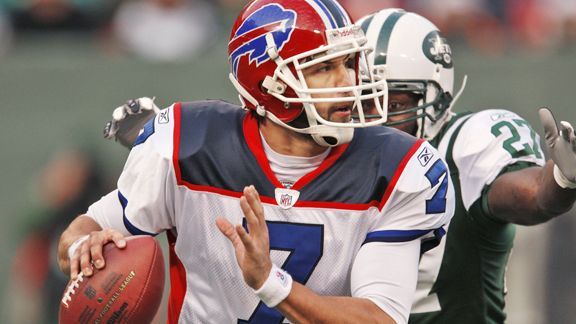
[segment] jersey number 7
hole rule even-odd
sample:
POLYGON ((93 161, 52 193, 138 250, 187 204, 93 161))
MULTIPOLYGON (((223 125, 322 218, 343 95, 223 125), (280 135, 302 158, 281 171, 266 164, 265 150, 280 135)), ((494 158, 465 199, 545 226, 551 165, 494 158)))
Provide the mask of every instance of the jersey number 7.
MULTIPOLYGON (((307 224, 271 221, 266 221, 268 227, 270 242, 270 249, 290 252, 281 268, 291 274, 294 280, 302 284, 307 282, 323 254, 324 226, 320 224, 307 224)), ((269 308, 261 300, 248 320, 238 319, 238 323, 281 323, 284 317, 278 310, 269 308)), ((247 229, 246 221, 244 218, 243 225, 247 229)))
POLYGON ((426 214, 433 214, 444 213, 446 208, 446 199, 448 184, 447 168, 442 160, 438 159, 435 162, 425 174, 426 178, 430 181, 432 188, 436 186, 440 181, 441 177, 442 179, 439 187, 434 194, 431 199, 426 201, 426 214), (442 178, 443 174, 445 176, 442 178))

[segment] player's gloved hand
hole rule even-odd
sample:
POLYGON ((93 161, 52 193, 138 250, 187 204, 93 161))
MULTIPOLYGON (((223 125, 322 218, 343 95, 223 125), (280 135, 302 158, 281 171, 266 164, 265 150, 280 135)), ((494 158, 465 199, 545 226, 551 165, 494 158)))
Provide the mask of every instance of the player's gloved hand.
POLYGON ((104 132, 104 137, 107 139, 113 139, 119 142, 124 146, 128 148, 131 148, 139 133, 147 121, 159 112, 160 110, 154 103, 155 98, 141 97, 142 98, 128 100, 125 104, 115 109, 112 114, 112 120, 105 125, 104 132))
POLYGON ((554 178, 559 185, 564 188, 576 189, 576 135, 572 126, 569 122, 563 121, 560 122, 560 129, 558 129, 555 119, 551 111, 544 107, 539 109, 539 115, 544 128, 545 139, 552 159, 555 163, 554 174, 554 178))

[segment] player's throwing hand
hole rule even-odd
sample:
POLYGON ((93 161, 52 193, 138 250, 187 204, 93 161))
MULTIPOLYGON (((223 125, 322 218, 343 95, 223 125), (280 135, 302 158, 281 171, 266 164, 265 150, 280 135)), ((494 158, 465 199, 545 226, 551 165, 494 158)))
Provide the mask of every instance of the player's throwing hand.
POLYGON ((93 272, 93 266, 97 269, 101 269, 105 266, 105 262, 102 251, 105 244, 109 242, 114 242, 117 247, 122 249, 127 245, 123 235, 117 231, 112 229, 105 229, 100 231, 95 231, 88 235, 80 238, 69 248, 68 252, 70 260, 70 275, 71 279, 76 279, 80 272, 83 272, 84 276, 92 276, 93 272))

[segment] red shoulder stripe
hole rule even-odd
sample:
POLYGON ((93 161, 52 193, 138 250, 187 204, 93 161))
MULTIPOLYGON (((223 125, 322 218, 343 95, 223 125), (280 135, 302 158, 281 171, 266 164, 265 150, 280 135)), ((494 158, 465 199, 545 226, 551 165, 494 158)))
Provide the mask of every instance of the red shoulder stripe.
POLYGON ((379 205, 380 211, 384 207, 395 188, 400 176, 402 175, 407 164, 411 158, 426 140, 420 139, 414 143, 414 144, 404 157, 400 163, 395 173, 387 187, 383 197, 379 205))

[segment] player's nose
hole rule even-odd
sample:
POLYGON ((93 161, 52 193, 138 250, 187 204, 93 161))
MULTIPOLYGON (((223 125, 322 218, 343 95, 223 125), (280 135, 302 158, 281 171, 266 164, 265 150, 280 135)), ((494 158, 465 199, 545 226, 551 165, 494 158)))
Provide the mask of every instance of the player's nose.
POLYGON ((340 87, 348 87, 354 85, 356 76, 355 71, 344 64, 339 64, 337 68, 336 67, 337 79, 337 86, 340 87))

